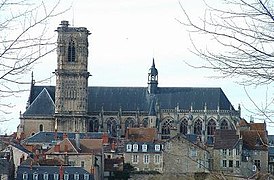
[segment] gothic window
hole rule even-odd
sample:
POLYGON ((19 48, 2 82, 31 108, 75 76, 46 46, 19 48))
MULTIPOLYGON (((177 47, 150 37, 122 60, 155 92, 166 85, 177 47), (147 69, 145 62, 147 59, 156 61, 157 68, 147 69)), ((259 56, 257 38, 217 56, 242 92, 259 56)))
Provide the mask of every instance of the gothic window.
POLYGON ((169 135, 170 134, 170 130, 172 126, 172 120, 170 119, 168 119, 164 121, 162 125, 162 134, 165 135, 169 135))
POLYGON ((196 120, 194 124, 194 134, 199 135, 203 134, 202 133, 202 121, 200 120, 196 120))
POLYGON ((89 132, 98 132, 99 128, 99 120, 97 118, 93 117, 89 122, 89 132))
POLYGON ((221 122, 220 129, 228 129, 228 124, 226 120, 224 120, 221 122))
POLYGON ((75 45, 74 41, 70 41, 69 43, 68 50, 68 62, 75 62, 75 45))
POLYGON ((107 132, 110 133, 111 136, 116 137, 117 135, 117 123, 115 119, 114 118, 110 118, 107 122, 107 132))
POLYGON ((183 119, 181 122, 180 127, 180 133, 184 134, 185 136, 187 133, 187 129, 188 123, 187 119, 183 119))
POLYGON ((134 120, 131 118, 127 118, 125 122, 125 134, 127 130, 127 128, 132 128, 134 125, 134 120))
POLYGON ((148 118, 144 118, 143 121, 142 125, 143 123, 143 127, 147 128, 148 126, 148 118))
POLYGON ((209 121, 207 127, 207 134, 210 135, 214 135, 216 128, 216 122, 212 119, 210 120, 209 121))
POLYGON ((43 126, 44 125, 40 124, 39 129, 39 131, 43 131, 43 126))

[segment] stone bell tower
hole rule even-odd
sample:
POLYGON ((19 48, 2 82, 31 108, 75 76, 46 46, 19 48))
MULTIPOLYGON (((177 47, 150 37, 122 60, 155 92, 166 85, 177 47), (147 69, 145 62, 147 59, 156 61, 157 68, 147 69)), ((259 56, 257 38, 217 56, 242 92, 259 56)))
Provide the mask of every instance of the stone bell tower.
POLYGON ((58 34, 57 45, 57 68, 55 71, 56 78, 55 101, 55 130, 67 132, 86 132, 86 124, 88 105, 88 79, 90 75, 87 69, 88 65, 88 36, 91 33, 84 27, 70 27, 68 21, 62 21, 60 25, 57 29, 58 34))

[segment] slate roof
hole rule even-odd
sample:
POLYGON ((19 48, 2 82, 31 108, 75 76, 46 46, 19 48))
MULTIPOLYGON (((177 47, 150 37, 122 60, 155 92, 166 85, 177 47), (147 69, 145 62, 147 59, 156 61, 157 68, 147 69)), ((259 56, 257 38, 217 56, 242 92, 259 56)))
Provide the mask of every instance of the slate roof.
MULTIPOLYGON (((58 132, 57 133, 53 132, 38 132, 32 136, 29 137, 22 141, 23 144, 40 143, 51 143, 56 140, 55 137, 56 134, 57 136, 57 140, 63 140, 64 133, 70 139, 74 139, 76 133, 72 132, 68 133, 58 132)), ((88 132, 86 133, 79 133, 80 137, 80 139, 86 138, 95 139, 101 139, 104 133, 102 132, 88 132)))
POLYGON ((3 158, 0 158, 0 175, 3 174, 4 174, 8 175, 9 173, 10 164, 7 159, 3 158))
POLYGON ((274 135, 268 135, 268 142, 269 146, 273 146, 274 148, 274 135))
POLYGON ((16 148, 22 152, 26 153, 27 154, 31 154, 32 152, 28 150, 23 146, 20 144, 12 143, 8 146, 14 146, 12 147, 16 148))
MULTIPOLYGON (((45 173, 48 174, 48 180, 52 180, 54 179, 53 176, 55 174, 59 174, 60 172, 60 167, 58 166, 32 166, 32 168, 29 167, 31 166, 24 166, 20 165, 22 166, 18 166, 17 175, 17 180, 22 180, 23 178, 23 174, 26 173, 28 174, 28 180, 32 180, 33 178, 33 174, 38 174, 38 179, 43 179, 43 176, 45 173)), ((74 174, 79 174, 79 180, 83 180, 84 178, 84 174, 88 174, 90 178, 89 179, 89 180, 93 180, 94 178, 92 174, 80 167, 64 166, 62 166, 64 174, 69 174, 69 180, 73 180, 74 178, 74 174)))
POLYGON ((236 130, 229 130, 221 129, 217 129, 215 132, 215 136, 214 149, 234 149, 234 148, 237 144, 239 141, 239 135, 236 134, 236 130))
POLYGON ((161 143, 157 142, 128 142, 124 144, 124 149, 125 147, 124 152, 127 153, 133 153, 131 152, 136 153, 161 153, 163 151, 163 147, 161 143), (143 151, 142 146, 143 145, 147 145, 147 147, 146 151, 143 151), (127 151, 127 145, 131 145, 131 151, 127 151), (138 145, 138 150, 135 151, 133 148, 134 145, 138 145), (160 147, 159 151, 158 149, 157 151, 155 148, 156 145, 160 147))
MULTIPOLYGON (((101 112, 103 106, 104 111, 119 111, 120 107, 124 111, 134 111, 138 110, 147 112, 151 111, 150 104, 155 105, 156 101, 159 103, 161 109, 174 109, 178 104, 181 110, 189 110, 192 104, 193 110, 203 110, 206 103, 208 110, 217 110, 218 105, 221 110, 229 110, 233 107, 221 88, 205 88, 183 87, 158 87, 158 93, 154 96, 149 95, 147 91, 147 87, 88 87, 88 113, 101 112)), ((55 101, 55 86, 37 86, 33 85, 31 89, 29 100, 29 106, 24 114, 26 116, 37 115, 37 111, 41 114, 52 114, 54 109, 54 104, 50 104, 50 99, 46 96, 48 93, 54 103, 55 101), (47 92, 40 93, 46 90, 47 92)))
POLYGON ((55 106, 51 96, 46 88, 43 88, 42 90, 36 97, 32 102, 28 108, 26 110, 23 115, 25 116, 29 115, 34 114, 37 116, 51 116, 54 114, 55 110, 55 106))

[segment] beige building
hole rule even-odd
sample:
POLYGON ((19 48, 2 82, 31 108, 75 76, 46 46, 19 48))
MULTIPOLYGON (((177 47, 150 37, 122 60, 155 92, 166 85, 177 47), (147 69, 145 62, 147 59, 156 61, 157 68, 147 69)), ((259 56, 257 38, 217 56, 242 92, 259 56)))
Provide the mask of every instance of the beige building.
POLYGON ((192 136, 191 136, 178 135, 170 139, 165 142, 163 155, 164 159, 164 164, 163 173, 166 175, 180 175, 199 173, 207 173, 210 171, 211 163, 210 165, 211 160, 211 156, 210 154, 197 139, 192 136))
POLYGON ((146 142, 128 142, 125 144, 124 161, 125 163, 129 163, 133 166, 134 166, 136 171, 140 171, 147 172, 155 171, 161 173, 163 172, 163 151, 162 146, 160 143, 146 142))
POLYGON ((242 155, 242 150, 243 142, 239 134, 237 134, 236 130, 216 130, 215 134, 214 151, 213 155, 214 159, 213 162, 213 170, 219 172, 223 172, 224 174, 228 174, 241 175, 242 155))

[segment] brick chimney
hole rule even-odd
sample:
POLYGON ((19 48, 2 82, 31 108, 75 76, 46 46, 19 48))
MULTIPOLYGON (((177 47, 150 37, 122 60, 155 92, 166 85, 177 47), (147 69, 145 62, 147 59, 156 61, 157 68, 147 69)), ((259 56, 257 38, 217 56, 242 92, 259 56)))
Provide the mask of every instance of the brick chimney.
POLYGON ((108 143, 108 134, 107 133, 103 133, 102 137, 102 141, 103 145, 107 145, 108 143))

